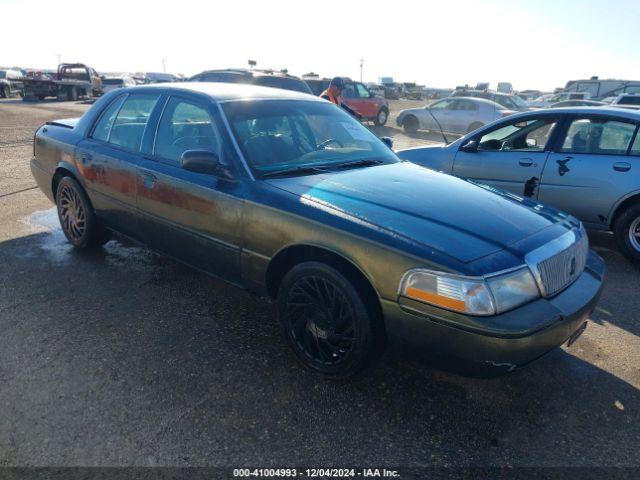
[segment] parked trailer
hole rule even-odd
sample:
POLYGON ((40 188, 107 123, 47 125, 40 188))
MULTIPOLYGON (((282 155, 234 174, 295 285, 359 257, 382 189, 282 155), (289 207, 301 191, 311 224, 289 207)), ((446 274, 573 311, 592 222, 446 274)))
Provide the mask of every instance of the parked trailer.
POLYGON ((631 93, 640 93, 640 81, 636 80, 605 79, 601 80, 597 77, 593 77, 587 80, 572 80, 567 83, 563 91, 566 92, 585 92, 589 93, 591 99, 601 99, 622 94, 631 93))
POLYGON ((81 97, 93 97, 102 95, 102 82, 100 77, 94 69, 78 62, 73 64, 60 64, 56 73, 53 78, 43 75, 37 75, 24 80, 24 88, 25 92, 24 99, 26 101, 37 99, 43 100, 48 97, 55 97, 59 100, 76 100, 81 97))

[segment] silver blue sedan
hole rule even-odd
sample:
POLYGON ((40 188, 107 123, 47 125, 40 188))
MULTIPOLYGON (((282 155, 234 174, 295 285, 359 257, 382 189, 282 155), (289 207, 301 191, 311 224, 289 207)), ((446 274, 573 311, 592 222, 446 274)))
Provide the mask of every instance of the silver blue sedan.
POLYGON ((623 253, 634 260, 640 261, 640 111, 609 107, 576 107, 551 109, 520 113, 488 125, 445 146, 420 147, 397 152, 400 157, 420 165, 475 180, 488 185, 552 205, 581 219, 588 228, 613 231, 623 253))
POLYGON ((398 126, 403 127, 406 132, 411 133, 421 130, 442 131, 455 134, 466 134, 498 119, 516 113, 495 102, 479 98, 463 97, 450 97, 421 108, 402 110, 399 114, 396 121, 398 126))

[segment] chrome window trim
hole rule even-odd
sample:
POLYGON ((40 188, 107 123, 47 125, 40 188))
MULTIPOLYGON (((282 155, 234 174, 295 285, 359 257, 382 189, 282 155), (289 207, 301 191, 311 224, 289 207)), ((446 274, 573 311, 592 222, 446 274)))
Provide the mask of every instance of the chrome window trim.
POLYGON ((224 125, 235 149, 237 154, 250 178, 250 179, 255 181, 255 178, 238 144, 224 111, 223 110, 220 105, 221 102, 216 101, 215 104, 221 116, 224 125))

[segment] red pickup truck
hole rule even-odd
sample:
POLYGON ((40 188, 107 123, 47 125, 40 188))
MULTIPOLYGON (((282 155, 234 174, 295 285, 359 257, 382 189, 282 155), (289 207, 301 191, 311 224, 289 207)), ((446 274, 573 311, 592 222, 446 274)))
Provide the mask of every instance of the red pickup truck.
MULTIPOLYGON (((346 89, 342 92, 342 101, 349 107, 361 115, 367 120, 372 121, 378 126, 382 126, 386 124, 389 113, 388 101, 384 98, 375 95, 362 83, 345 78, 346 89)), ((309 78, 303 78, 315 95, 320 95, 329 85, 331 79, 309 78)))

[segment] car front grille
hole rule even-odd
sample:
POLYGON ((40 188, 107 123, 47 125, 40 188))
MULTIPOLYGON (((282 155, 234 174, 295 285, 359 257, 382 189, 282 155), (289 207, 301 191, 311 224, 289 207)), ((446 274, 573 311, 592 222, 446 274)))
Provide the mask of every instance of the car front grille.
POLYGON ((587 236, 583 229, 571 231, 554 241, 527 255, 527 262, 532 270, 544 297, 552 297, 573 283, 581 274, 585 267, 589 246, 587 236))

